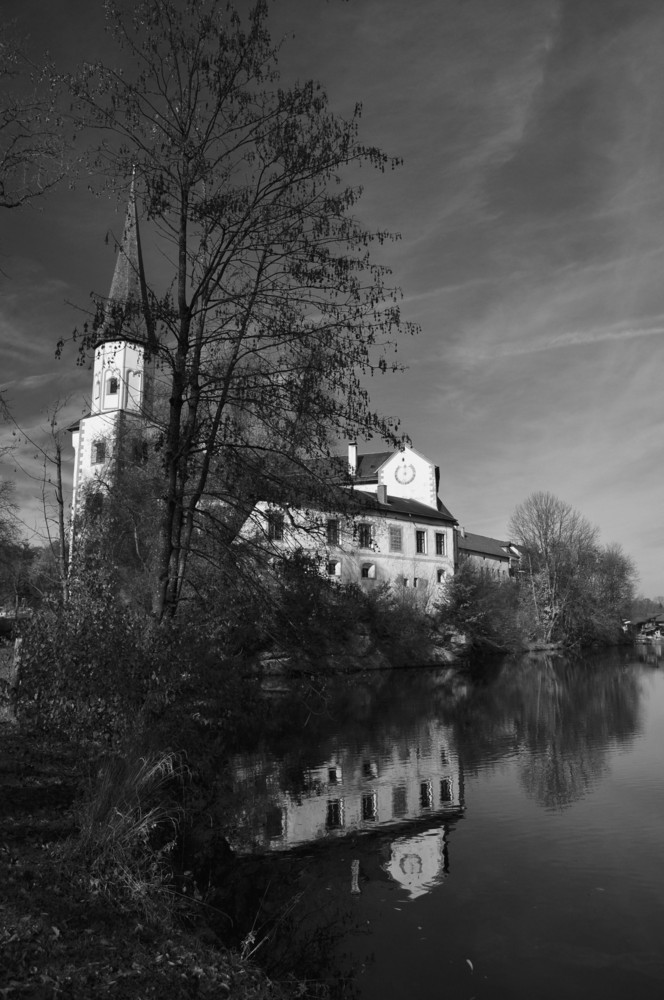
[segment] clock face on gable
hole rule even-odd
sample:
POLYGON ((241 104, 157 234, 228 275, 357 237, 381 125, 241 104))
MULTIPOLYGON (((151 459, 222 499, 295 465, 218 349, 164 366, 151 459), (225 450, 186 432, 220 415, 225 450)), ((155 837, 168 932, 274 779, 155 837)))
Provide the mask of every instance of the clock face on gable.
POLYGON ((399 484, 405 485, 413 481, 415 477, 416 473, 415 467, 411 464, 401 463, 403 464, 397 466, 395 470, 395 478, 399 484))

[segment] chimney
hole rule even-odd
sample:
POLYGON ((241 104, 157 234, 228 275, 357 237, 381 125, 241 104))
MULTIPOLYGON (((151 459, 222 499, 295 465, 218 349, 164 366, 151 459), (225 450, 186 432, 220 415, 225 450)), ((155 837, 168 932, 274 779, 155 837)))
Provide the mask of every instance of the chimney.
POLYGON ((349 474, 353 477, 355 477, 357 473, 357 461, 358 457, 357 452, 357 445, 355 441, 348 444, 348 458, 349 474))
POLYGON ((387 486, 383 484, 377 485, 377 500, 379 504, 385 505, 388 503, 387 490, 387 486))

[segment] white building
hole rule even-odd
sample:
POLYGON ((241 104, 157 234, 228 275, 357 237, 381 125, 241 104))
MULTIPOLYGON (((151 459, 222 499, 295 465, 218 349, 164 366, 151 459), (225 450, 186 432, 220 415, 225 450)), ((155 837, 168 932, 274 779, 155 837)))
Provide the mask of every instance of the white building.
POLYGON ((413 448, 407 447, 394 451, 358 455, 356 444, 350 444, 348 455, 351 493, 344 513, 315 510, 285 510, 275 505, 259 504, 253 518, 253 533, 278 551, 310 550, 319 556, 327 574, 344 583, 356 582, 367 588, 387 583, 423 590, 442 583, 454 574, 456 562, 456 520, 438 497, 439 468, 413 448))

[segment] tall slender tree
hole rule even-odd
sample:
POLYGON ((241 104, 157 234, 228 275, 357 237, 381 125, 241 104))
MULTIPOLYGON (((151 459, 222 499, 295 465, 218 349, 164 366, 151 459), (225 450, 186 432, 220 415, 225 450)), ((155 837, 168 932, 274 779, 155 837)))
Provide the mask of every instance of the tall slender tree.
MULTIPOLYGON (((415 329, 401 320, 397 292, 386 285, 388 272, 369 257, 370 244, 389 238, 387 233, 368 231, 353 214, 361 189, 352 181, 355 166, 392 169, 398 162, 359 140, 360 105, 347 120, 331 112, 323 87, 312 81, 282 87, 277 70, 277 51, 268 34, 268 0, 256 0, 245 17, 230 3, 208 0, 140 0, 130 7, 106 0, 110 29, 121 50, 118 63, 87 65, 68 79, 75 120, 90 142, 89 168, 115 185, 135 171, 144 194, 145 211, 164 253, 163 285, 149 288, 152 336, 147 350, 156 355, 166 405, 158 443, 163 474, 153 607, 157 617, 173 614, 183 593, 193 538, 212 516, 223 519, 230 541, 256 498, 267 489, 282 502, 302 502, 319 483, 310 459, 329 455, 336 440, 374 433, 396 443, 397 426, 372 411, 364 377, 394 367, 386 351, 399 331, 415 329)), ((101 302, 97 318, 82 338, 83 350, 93 348, 98 324, 109 321, 101 302)))

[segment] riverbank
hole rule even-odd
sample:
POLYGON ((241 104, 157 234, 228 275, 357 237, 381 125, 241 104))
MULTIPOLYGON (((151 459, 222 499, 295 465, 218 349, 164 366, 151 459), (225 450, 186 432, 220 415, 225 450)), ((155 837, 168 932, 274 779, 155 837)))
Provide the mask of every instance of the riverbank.
POLYGON ((3 888, 0 904, 0 980, 3 999, 51 1000, 54 996, 83 1000, 142 1000, 150 998, 232 997, 236 1000, 281 1000, 290 995, 288 985, 272 983, 257 968, 221 946, 207 926, 192 913, 186 921, 167 927, 153 927, 111 909, 84 877, 76 878, 63 862, 65 843, 77 834, 76 803, 96 759, 95 747, 84 751, 72 744, 27 733, 18 727, 0 724, 0 883, 3 888))

